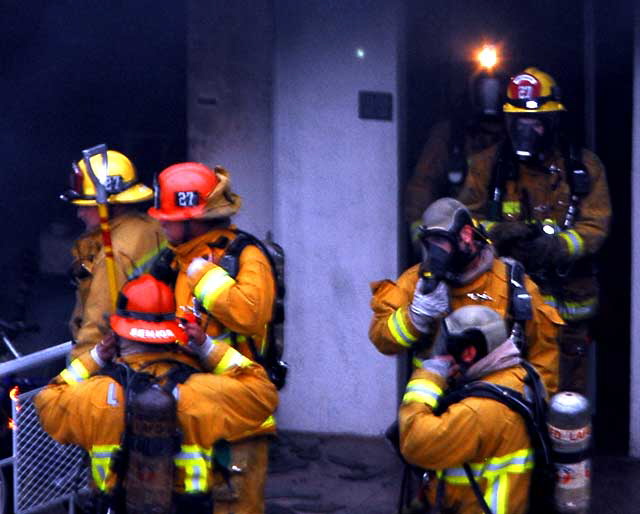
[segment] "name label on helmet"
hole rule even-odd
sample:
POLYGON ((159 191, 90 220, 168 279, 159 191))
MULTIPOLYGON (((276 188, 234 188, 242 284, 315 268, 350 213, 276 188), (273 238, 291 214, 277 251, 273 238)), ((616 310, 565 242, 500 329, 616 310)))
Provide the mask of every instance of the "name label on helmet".
POLYGON ((137 337, 147 339, 165 339, 170 337, 174 338, 176 337, 172 330, 168 329, 159 329, 155 330, 136 328, 130 328, 130 336, 137 337))
POLYGON ((175 202, 176 206, 181 207, 196 207, 199 203, 199 193, 196 191, 180 191, 175 193, 175 202))

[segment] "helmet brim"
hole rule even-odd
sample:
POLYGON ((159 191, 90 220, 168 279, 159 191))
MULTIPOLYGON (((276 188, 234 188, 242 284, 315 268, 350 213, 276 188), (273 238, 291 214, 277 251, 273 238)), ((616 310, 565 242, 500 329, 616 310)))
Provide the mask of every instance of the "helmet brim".
MULTIPOLYGON (((110 204, 127 204, 148 201, 153 199, 153 190, 141 183, 138 183, 120 193, 109 196, 107 202, 110 204)), ((82 197, 72 190, 68 190, 59 196, 63 200, 78 206, 96 206, 97 204, 95 197, 82 197)))
POLYGON ((187 336, 177 320, 154 322, 125 317, 114 314, 110 317, 111 324, 111 328, 120 336, 127 339, 151 344, 182 343, 187 343, 187 336))
POLYGON ((508 113, 515 113, 534 114, 544 112, 553 112, 566 111, 566 109, 561 102, 553 101, 549 101, 538 107, 534 109, 523 108, 515 106, 508 102, 503 105, 503 112, 508 113))
POLYGON ((203 219, 205 212, 205 206, 201 204, 201 206, 185 208, 171 212, 164 211, 160 208, 152 207, 147 211, 150 216, 160 221, 185 221, 193 219, 203 219))

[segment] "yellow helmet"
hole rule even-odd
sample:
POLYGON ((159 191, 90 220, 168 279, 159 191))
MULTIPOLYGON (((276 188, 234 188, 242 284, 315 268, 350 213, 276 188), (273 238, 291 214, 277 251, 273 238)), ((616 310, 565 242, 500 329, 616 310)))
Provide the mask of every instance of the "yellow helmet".
POLYGON ((560 101, 560 92, 555 80, 548 74, 534 67, 528 67, 521 73, 511 78, 507 90, 507 100, 503 107, 504 113, 534 113, 564 111, 566 110, 564 106, 560 101))
MULTIPOLYGON (((153 198, 153 190, 138 181, 136 170, 131 161, 122 153, 112 150, 107 150, 105 145, 104 150, 91 156, 88 160, 90 167, 101 182, 105 184, 108 204, 122 204, 142 202, 153 198)), ((72 163, 72 171, 70 179, 70 189, 63 193, 59 198, 80 206, 97 206, 95 186, 87 169, 86 159, 82 159, 77 162, 72 163)))

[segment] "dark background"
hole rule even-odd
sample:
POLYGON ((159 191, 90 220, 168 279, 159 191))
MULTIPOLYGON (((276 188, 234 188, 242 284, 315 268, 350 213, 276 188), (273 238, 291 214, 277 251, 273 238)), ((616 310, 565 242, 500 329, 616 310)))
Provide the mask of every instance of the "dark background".
MULTIPOLYGON (((81 149, 103 142, 133 157, 143 180, 149 184, 153 174, 169 164, 186 158, 186 2, 68 0, 19 2, 10 0, 0 3, 0 96, 3 100, 0 121, 0 192, 1 275, 4 287, 0 293, 0 317, 15 317, 16 297, 20 292, 20 268, 27 250, 38 259, 38 238, 54 221, 61 220, 76 233, 81 227, 73 221, 74 210, 56 198, 66 186, 70 162, 79 158, 81 149)), ((526 2, 466 0, 407 1, 407 95, 406 154, 402 173, 404 181, 415 162, 430 126, 446 115, 455 97, 464 91, 469 71, 471 51, 483 40, 501 43, 509 72, 515 73, 532 64, 550 73, 559 82, 578 139, 583 138, 585 87, 583 2, 576 0, 526 2)), ((625 453, 628 439, 629 364, 631 113, 632 91, 632 0, 609 2, 594 0, 595 8, 596 122, 596 151, 607 167, 614 214, 611 234, 601 254, 602 308, 597 324, 599 393, 596 422, 597 446, 604 452, 625 453)), ((25 292, 36 309, 59 309, 60 328, 69 315, 71 291, 39 277, 25 292)))
MULTIPOLYGON (((131 157, 143 181, 150 185, 153 174, 167 165, 186 159, 186 8, 184 2, 70 0, 21 2, 9 0, 0 3, 0 96, 2 103, 0 118, 0 192, 0 232, 1 236, 0 273, 4 286, 0 293, 0 317, 14 318, 19 307, 16 297, 25 286, 20 280, 25 263, 31 259, 40 260, 38 244, 40 233, 51 230, 51 222, 61 221, 71 237, 83 228, 75 218, 75 210, 57 197, 68 186, 71 161, 80 159, 82 149, 102 143, 131 157)), ((27 292, 39 294, 43 281, 27 280, 27 292)), ((46 293, 58 287, 46 287, 46 293)))

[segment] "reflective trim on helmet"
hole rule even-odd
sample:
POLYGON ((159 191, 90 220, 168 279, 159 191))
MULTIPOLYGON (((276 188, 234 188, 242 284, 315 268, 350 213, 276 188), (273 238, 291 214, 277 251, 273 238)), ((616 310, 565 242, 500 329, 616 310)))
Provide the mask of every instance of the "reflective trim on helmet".
POLYGON ((249 359, 233 348, 229 348, 225 353, 215 368, 213 372, 216 374, 220 374, 235 366, 244 367, 250 366, 253 362, 249 359))
POLYGON ((93 445, 90 450, 91 470, 91 474, 96 487, 102 492, 106 492, 108 488, 108 482, 112 474, 111 467, 112 460, 116 451, 120 449, 120 445, 93 445))
POLYGON ((558 102, 554 95, 550 95, 548 96, 540 96, 533 98, 511 98, 507 99, 507 102, 515 107, 521 108, 529 110, 536 110, 542 108, 546 103, 555 101, 558 102))
POLYGON ((399 308, 387 318, 387 325, 396 343, 401 346, 409 348, 413 342, 417 341, 417 337, 410 332, 404 320, 403 307, 399 308))
POLYGON ((509 215, 516 216, 520 215, 521 209, 520 201, 502 201, 502 210, 503 214, 509 215))
POLYGON ((80 359, 76 359, 71 362, 67 368, 60 373, 61 378, 69 385, 75 385, 84 380, 88 378, 90 374, 89 372, 80 359))
POLYGON ((571 257, 578 257, 584 254, 584 243, 583 239, 580 235, 576 230, 571 229, 559 233, 559 235, 566 243, 571 257))
POLYGON ((403 397, 403 403, 408 403, 415 402, 424 403, 434 408, 436 407, 439 398, 442 394, 442 388, 435 383, 426 379, 415 379, 410 381, 407 385, 406 391, 403 397))
POLYGON ((195 297, 199 300, 207 311, 211 311, 214 304, 219 295, 237 282, 222 268, 217 266, 205 274, 196 285, 194 292, 195 297))
POLYGON ((543 295, 544 303, 557 309, 563 320, 574 321, 591 318, 596 314, 599 302, 597 297, 592 297, 582 301, 577 302, 569 301, 560 301, 552 295, 543 295))
POLYGON ((197 445, 181 445, 180 453, 174 457, 174 462, 177 468, 182 468, 184 472, 184 488, 186 493, 191 493, 206 492, 209 488, 208 478, 213 456, 213 448, 204 448, 197 445))
POLYGON ((539 112, 549 112, 566 111, 565 106, 561 102, 555 101, 547 101, 536 108, 532 108, 520 107, 514 105, 508 102, 503 105, 503 112, 508 113, 527 113, 529 114, 539 112))

